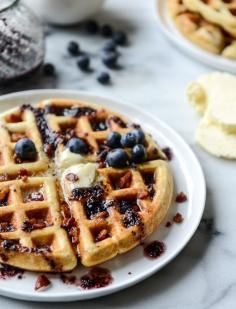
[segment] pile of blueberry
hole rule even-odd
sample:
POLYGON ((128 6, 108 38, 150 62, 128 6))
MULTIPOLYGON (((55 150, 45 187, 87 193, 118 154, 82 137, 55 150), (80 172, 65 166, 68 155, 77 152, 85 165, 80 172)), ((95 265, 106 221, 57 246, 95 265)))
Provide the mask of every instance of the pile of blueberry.
POLYGON ((144 146, 145 142, 145 135, 141 129, 136 129, 124 135, 122 135, 117 132, 113 132, 108 136, 107 141, 107 146, 111 149, 108 153, 106 158, 106 162, 108 166, 119 168, 125 167, 132 163, 136 164, 137 163, 141 163, 146 160, 147 155, 146 150, 144 146), (127 154, 129 153, 123 149, 126 148, 131 148, 131 155, 127 154))
MULTIPOLYGON (((93 35, 100 34, 103 38, 107 39, 102 49, 101 61, 107 68, 112 69, 118 69, 118 59, 120 55, 120 52, 118 52, 118 47, 121 46, 123 47, 127 45, 127 36, 125 32, 121 31, 114 31, 111 25, 107 24, 100 26, 97 22, 93 20, 89 20, 82 25, 87 34, 93 35)), ((90 59, 89 54, 81 50, 79 44, 75 41, 70 41, 67 48, 69 54, 74 57, 78 57, 77 61, 77 65, 80 70, 84 72, 90 72, 90 59)), ((106 71, 98 73, 97 80, 100 84, 106 85, 110 83, 110 74, 106 71)), ((55 75, 55 69, 52 63, 46 63, 44 66, 44 71, 45 75, 50 76, 55 75)))

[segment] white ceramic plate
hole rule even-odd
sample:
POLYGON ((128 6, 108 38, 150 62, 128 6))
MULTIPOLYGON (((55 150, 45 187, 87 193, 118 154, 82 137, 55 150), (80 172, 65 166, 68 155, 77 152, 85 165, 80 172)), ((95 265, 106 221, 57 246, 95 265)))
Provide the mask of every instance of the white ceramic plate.
MULTIPOLYGON (((26 272, 22 280, 15 278, 0 281, 0 294, 11 297, 25 300, 42 301, 66 301, 79 300, 93 298, 112 293, 130 286, 146 278, 159 270, 174 258, 183 248, 191 238, 199 224, 204 209, 206 189, 204 177, 200 166, 193 152, 180 136, 164 123, 155 117, 148 114, 134 106, 111 99, 101 97, 82 92, 63 90, 37 90, 17 93, 0 97, 0 112, 15 106, 25 103, 32 103, 44 98, 55 97, 60 97, 73 98, 101 104, 124 114, 135 122, 140 123, 147 132, 150 132, 162 147, 168 146, 171 147, 174 153, 174 158, 171 162, 171 166, 174 176, 176 192, 182 191, 186 193, 188 197, 188 202, 180 204, 173 203, 170 213, 162 225, 148 240, 161 240, 166 244, 167 250, 161 257, 155 260, 150 260, 143 255, 143 247, 139 246, 127 254, 121 255, 102 265, 110 270, 114 279, 112 284, 104 288, 89 290, 82 290, 73 286, 69 286, 62 283, 57 275, 48 275, 53 284, 51 288, 43 292, 34 292, 34 285, 38 274, 26 272), (169 218, 171 220, 177 211, 181 212, 184 218, 183 223, 173 225, 169 228, 164 227, 169 218)), ((84 267, 80 266, 73 273, 80 276, 87 271, 84 267)))
POLYGON ((236 61, 228 59, 218 55, 212 54, 200 48, 189 41, 179 32, 174 23, 171 19, 168 12, 167 7, 167 0, 156 0, 156 7, 157 15, 160 27, 169 40, 171 41, 184 52, 193 58, 207 65, 219 70, 226 71, 233 73, 236 73, 236 61))

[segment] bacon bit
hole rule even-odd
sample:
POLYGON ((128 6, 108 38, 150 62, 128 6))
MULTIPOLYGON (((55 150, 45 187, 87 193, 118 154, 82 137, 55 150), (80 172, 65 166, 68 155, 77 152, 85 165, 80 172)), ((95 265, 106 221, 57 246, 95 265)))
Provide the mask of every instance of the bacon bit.
POLYGON ((51 286, 51 282, 48 278, 48 277, 44 275, 39 275, 37 279, 35 285, 35 291, 39 291, 37 292, 43 291, 47 289, 51 286))
POLYGON ((44 150, 49 157, 53 154, 53 146, 50 144, 44 144, 44 150))
POLYGON ((95 240, 97 242, 99 242, 105 239, 109 236, 109 233, 107 229, 103 229, 96 235, 95 240))
POLYGON ((170 161, 173 159, 173 153, 171 149, 172 148, 167 147, 162 149, 163 152, 166 156, 169 162, 170 161))
POLYGON ((144 199, 148 197, 149 195, 149 193, 145 190, 140 190, 142 191, 138 192, 137 198, 142 199, 144 199))
POLYGON ((187 197, 185 193, 181 192, 177 194, 176 198, 176 202, 181 203, 185 202, 186 200, 187 202, 187 197))
POLYGON ((12 142, 16 142, 25 137, 27 136, 23 133, 12 133, 11 136, 11 140, 12 142))
POLYGON ((60 277, 60 278, 64 284, 71 285, 75 284, 77 279, 76 280, 76 276, 68 276, 64 274, 63 273, 60 277))
POLYGON ((179 213, 177 213, 173 218, 173 220, 174 222, 180 224, 178 223, 182 223, 184 219, 183 220, 183 216, 179 213))
POLYGON ((108 211, 101 211, 103 212, 99 212, 96 216, 96 219, 105 219, 110 216, 109 215, 108 211))
POLYGON ((78 181, 79 179, 79 178, 76 174, 72 173, 68 173, 70 174, 67 174, 65 178, 69 181, 74 182, 78 181))
POLYGON ((169 221, 168 221, 165 226, 168 228, 171 227, 172 223, 169 221))
POLYGON ((19 179, 20 177, 22 181, 25 182, 27 181, 28 177, 28 171, 25 169, 20 169, 19 174, 19 179))
POLYGON ((132 175, 131 171, 129 171, 125 173, 119 180, 119 188, 121 189, 130 187, 132 179, 132 175))
POLYGON ((6 121, 8 122, 15 123, 20 122, 22 121, 21 116, 20 114, 11 114, 6 116, 6 121))

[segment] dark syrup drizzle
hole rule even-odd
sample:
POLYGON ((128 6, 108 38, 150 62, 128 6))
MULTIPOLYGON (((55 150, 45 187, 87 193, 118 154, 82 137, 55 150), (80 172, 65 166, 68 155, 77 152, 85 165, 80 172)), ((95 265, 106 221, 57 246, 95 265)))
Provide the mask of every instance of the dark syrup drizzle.
POLYGON ((166 245, 162 242, 155 240, 157 241, 153 241, 145 246, 144 247, 143 251, 145 256, 151 259, 155 259, 163 255, 166 250, 166 245))

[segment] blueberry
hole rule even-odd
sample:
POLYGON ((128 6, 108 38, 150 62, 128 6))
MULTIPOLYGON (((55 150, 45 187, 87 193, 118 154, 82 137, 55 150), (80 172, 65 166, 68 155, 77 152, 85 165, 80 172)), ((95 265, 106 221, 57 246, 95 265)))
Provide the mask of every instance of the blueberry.
POLYGON ((115 42, 113 41, 115 40, 108 40, 105 44, 103 48, 103 51, 106 52, 116 52, 116 48, 117 46, 115 42))
POLYGON ((15 153, 17 157, 18 158, 22 160, 35 160, 37 156, 37 151, 35 145, 32 140, 31 140, 27 138, 22 138, 16 143, 15 148, 15 153))
POLYGON ((123 46, 127 44, 127 36, 125 32, 121 31, 118 31, 114 33, 113 38, 116 44, 123 46))
POLYGON ((139 144, 144 144, 145 140, 145 136, 144 132, 140 129, 136 129, 132 131, 135 136, 136 136, 137 142, 139 144))
POLYGON ((81 154, 87 154, 89 150, 87 145, 86 144, 82 139, 78 138, 73 138, 69 140, 66 146, 71 152, 81 154))
POLYGON ((43 69, 45 75, 48 76, 54 76, 55 74, 55 68, 53 64, 49 63, 45 63, 43 69))
POLYGON ((101 35, 104 37, 111 37, 113 33, 113 30, 111 26, 107 24, 106 24, 102 26, 101 29, 101 35))
POLYGON ((132 148, 133 147, 137 144, 137 140, 136 135, 132 132, 130 132, 126 134, 121 137, 121 145, 124 147, 132 148))
POLYGON ((78 43, 74 41, 70 41, 72 42, 69 42, 68 47, 68 49, 67 47, 69 53, 74 56, 75 56, 79 55, 79 51, 80 52, 78 43))
POLYGON ((90 60, 88 56, 86 55, 82 55, 80 56, 79 57, 77 63, 78 66, 81 70, 86 71, 88 70, 90 64, 90 60))
POLYGON ((85 22, 85 29, 87 33, 92 34, 96 34, 98 32, 99 28, 99 27, 98 23, 94 20, 87 20, 89 21, 85 22))
POLYGON ((120 133, 116 132, 111 132, 113 133, 110 133, 107 139, 107 145, 112 148, 116 148, 120 147, 121 136, 120 133))
POLYGON ((132 155, 131 160, 136 163, 140 163, 144 161, 146 158, 146 151, 143 145, 139 144, 137 145, 135 145, 132 150, 132 155))
POLYGON ((109 52, 107 53, 102 56, 102 60, 105 65, 109 68, 115 68, 117 64, 118 54, 115 52, 109 52))
POLYGON ((110 83, 110 77, 109 73, 105 72, 101 72, 99 76, 97 78, 98 82, 105 85, 110 83))
POLYGON ((128 155, 123 149, 117 148, 118 149, 111 150, 108 154, 106 158, 106 163, 107 161, 108 166, 112 167, 121 168, 127 166, 129 159, 128 155))

